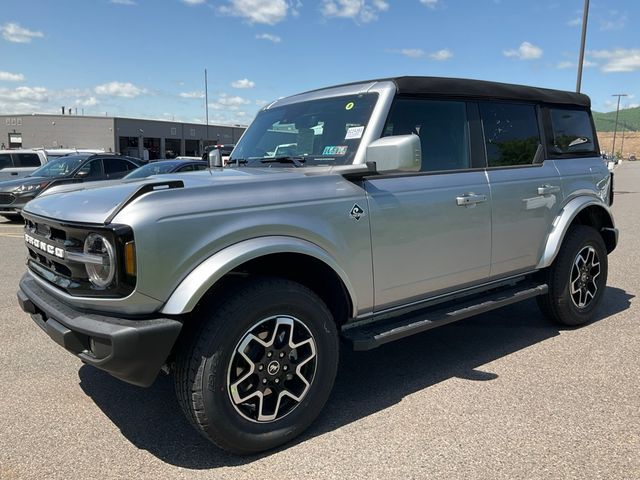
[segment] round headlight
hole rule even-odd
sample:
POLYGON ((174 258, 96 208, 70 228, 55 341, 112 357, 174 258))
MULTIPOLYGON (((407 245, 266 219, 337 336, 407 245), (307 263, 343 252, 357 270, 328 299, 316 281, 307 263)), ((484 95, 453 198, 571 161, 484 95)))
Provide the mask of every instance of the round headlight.
POLYGON ((114 249, 108 239, 101 235, 94 233, 90 233, 86 238, 84 244, 84 253, 103 258, 101 263, 86 263, 85 268, 90 281, 95 286, 101 288, 106 288, 111 284, 115 276, 116 262, 114 249))

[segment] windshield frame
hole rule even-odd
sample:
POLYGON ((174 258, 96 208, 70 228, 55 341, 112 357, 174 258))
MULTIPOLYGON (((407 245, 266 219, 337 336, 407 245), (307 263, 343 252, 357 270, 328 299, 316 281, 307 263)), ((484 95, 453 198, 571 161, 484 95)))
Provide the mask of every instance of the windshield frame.
MULTIPOLYGON (((351 96, 369 93, 378 93, 378 98, 374 105, 363 135, 360 140, 356 153, 351 163, 344 164, 328 165, 334 169, 344 167, 348 168, 352 165, 358 165, 366 163, 365 154, 367 146, 373 141, 381 137, 385 122, 397 90, 395 83, 389 80, 353 84, 327 88, 280 99, 263 108, 259 113, 280 107, 308 101, 351 96)), ((229 161, 229 167, 235 167, 235 161, 238 156, 242 160, 237 148, 241 143, 253 124, 247 129, 236 143, 236 147, 229 161)), ((318 168, 327 168, 327 163, 315 165, 309 164, 304 166, 318 168)), ((293 163, 278 165, 281 167, 296 168, 293 163)), ((261 164, 258 160, 253 166, 269 167, 269 164, 261 164)), ((241 163, 240 167, 247 166, 241 163)))

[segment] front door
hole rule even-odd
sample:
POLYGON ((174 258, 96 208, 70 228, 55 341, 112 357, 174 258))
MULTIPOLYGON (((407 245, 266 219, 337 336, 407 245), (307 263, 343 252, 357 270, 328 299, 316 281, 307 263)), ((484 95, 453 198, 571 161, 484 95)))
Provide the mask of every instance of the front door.
POLYGON ((491 206, 489 186, 483 169, 472 170, 473 161, 470 144, 470 127, 466 102, 407 98, 396 99, 384 131, 385 135, 417 134, 420 138, 422 150, 422 172, 391 174, 368 178, 364 184, 368 196, 373 258, 375 311, 421 300, 445 291, 483 282, 489 277, 491 245, 491 206))

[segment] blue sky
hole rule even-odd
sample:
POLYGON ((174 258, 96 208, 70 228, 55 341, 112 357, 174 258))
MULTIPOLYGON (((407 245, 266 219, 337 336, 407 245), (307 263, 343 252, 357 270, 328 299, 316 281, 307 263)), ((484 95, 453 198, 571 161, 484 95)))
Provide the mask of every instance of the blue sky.
MULTIPOLYGON (((204 121, 203 69, 208 68, 210 117, 212 123, 249 123, 261 105, 276 98, 319 87, 363 79, 400 75, 427 75, 475 78, 574 90, 583 0, 89 0, 20 0, 0 12, 0 113, 59 113, 61 104, 89 114, 204 121)), ((628 93, 621 106, 637 106, 640 102, 640 36, 633 27, 640 21, 640 3, 636 0, 591 0, 583 91, 591 96, 594 110, 607 111, 615 108, 611 93, 628 93)))

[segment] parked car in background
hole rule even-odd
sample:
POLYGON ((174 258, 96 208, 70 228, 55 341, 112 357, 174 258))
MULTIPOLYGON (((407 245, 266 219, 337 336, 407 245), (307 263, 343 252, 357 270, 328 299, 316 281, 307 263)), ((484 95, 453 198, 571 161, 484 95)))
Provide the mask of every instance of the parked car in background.
POLYGON ((0 181, 21 178, 26 176, 47 162, 47 156, 43 151, 27 149, 15 149, 13 150, 0 150, 0 181))
POLYGON ((635 161, 637 160, 636 155, 635 153, 631 153, 629 156, 629 161, 635 161))
POLYGON ((123 178, 127 180, 145 178, 152 175, 157 175, 173 173, 180 173, 197 171, 206 169, 209 166, 201 160, 181 160, 175 159, 155 162, 144 165, 129 173, 123 178))
POLYGON ((0 182, 0 215, 13 220, 19 219, 21 211, 25 204, 37 196, 47 188, 57 185, 82 182, 120 179, 129 172, 138 168, 141 164, 128 157, 117 155, 100 154, 96 155, 84 154, 77 154, 73 155, 67 155, 48 162, 25 177, 14 180, 0 182))

